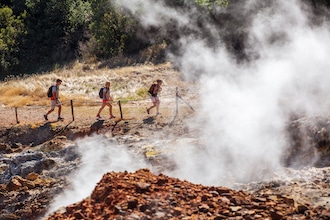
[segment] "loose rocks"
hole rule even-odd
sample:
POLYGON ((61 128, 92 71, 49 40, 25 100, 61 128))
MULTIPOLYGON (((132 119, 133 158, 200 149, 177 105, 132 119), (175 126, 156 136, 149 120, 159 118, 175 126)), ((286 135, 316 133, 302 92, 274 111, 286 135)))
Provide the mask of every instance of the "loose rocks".
POLYGON ((63 213, 58 212, 53 214, 47 218, 48 220, 79 219, 329 219, 329 210, 322 208, 314 208, 297 204, 293 199, 278 195, 269 195, 265 194, 257 196, 251 195, 243 191, 237 191, 222 187, 208 187, 201 185, 192 183, 163 175, 155 175, 145 168, 132 173, 125 172, 117 173, 113 172, 105 174, 92 193, 90 197, 78 203, 68 206, 63 213))

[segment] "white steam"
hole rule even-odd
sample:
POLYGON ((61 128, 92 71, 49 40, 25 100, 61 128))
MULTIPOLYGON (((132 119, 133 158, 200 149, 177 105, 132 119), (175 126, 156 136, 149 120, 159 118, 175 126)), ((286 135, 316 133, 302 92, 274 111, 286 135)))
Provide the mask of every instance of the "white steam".
MULTIPOLYGON (((173 155, 179 168, 170 174, 172 175, 205 184, 231 185, 232 181, 250 181, 265 177, 273 171, 281 168, 280 161, 281 156, 287 144, 285 129, 286 122, 292 113, 311 115, 326 115, 330 104, 327 98, 330 91, 329 64, 327 57, 330 52, 330 37, 329 32, 326 28, 309 26, 306 13, 307 8, 301 5, 299 1, 282 1, 274 2, 272 7, 266 7, 267 2, 257 11, 258 1, 250 1, 233 16, 243 16, 251 12, 255 13, 248 28, 247 47, 258 54, 256 61, 243 65, 238 65, 224 46, 209 46, 205 40, 198 37, 188 36, 181 36, 177 45, 180 45, 180 56, 173 54, 168 55, 178 63, 186 77, 195 79, 197 75, 201 85, 200 95, 201 101, 197 123, 190 126, 202 127, 203 133, 201 140, 204 144, 204 148, 181 147, 182 151, 173 155)), ((129 9, 146 27, 150 25, 166 28, 164 24, 176 21, 179 29, 185 25, 192 30, 198 30, 198 27, 192 27, 194 18, 201 16, 192 11, 178 14, 155 1, 141 0, 116 2, 129 9)), ((210 27, 209 33, 215 34, 213 25, 205 23, 205 27, 210 27)))
POLYGON ((94 136, 92 137, 82 139, 77 142, 78 147, 78 151, 81 156, 81 163, 78 170, 68 177, 70 181, 70 189, 66 189, 64 192, 57 196, 48 211, 48 214, 60 208, 82 200, 90 195, 104 174, 111 171, 120 172, 126 171, 131 172, 143 168, 148 168, 148 165, 140 158, 127 151, 126 147, 121 146, 117 143, 111 142, 105 138, 100 136, 94 136))
MULTIPOLYGON (((247 29, 247 50, 254 52, 256 58, 245 64, 238 64, 227 49, 219 36, 217 47, 196 36, 180 36, 177 43, 181 55, 169 54, 169 58, 176 61, 187 78, 198 79, 201 86, 199 93, 200 100, 196 123, 190 125, 192 129, 199 129, 203 131, 196 146, 182 144, 172 156, 177 166, 175 170, 166 174, 197 183, 230 186, 236 182, 247 182, 264 178, 281 168, 280 157, 288 145, 285 130, 286 122, 292 113, 311 115, 328 115, 330 104, 328 97, 330 93, 330 64, 327 60, 330 53, 330 31, 322 26, 314 27, 310 26, 306 15, 298 1, 278 1, 271 7, 256 10, 259 1, 250 0, 233 16, 243 16, 252 11, 254 16, 247 29)), ((56 200, 61 201, 65 198, 66 204, 61 203, 53 206, 70 204, 89 195, 103 174, 110 171, 134 170, 147 165, 134 159, 123 149, 94 137, 78 144, 83 156, 83 165, 72 179, 72 190, 56 200)), ((200 15, 193 11, 184 13, 167 8, 158 1, 146 0, 118 0, 117 3, 131 11, 145 27, 154 26, 162 28, 172 22, 176 22, 179 28, 186 26, 191 30, 199 30, 192 20, 200 15)), ((210 28, 209 33, 216 35, 213 24, 205 23, 204 27, 210 28)))

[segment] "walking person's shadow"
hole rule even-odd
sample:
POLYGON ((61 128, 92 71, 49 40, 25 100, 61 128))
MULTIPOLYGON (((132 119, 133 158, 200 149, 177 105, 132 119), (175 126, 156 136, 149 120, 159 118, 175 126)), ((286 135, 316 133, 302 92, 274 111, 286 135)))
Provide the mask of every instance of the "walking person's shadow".
POLYGON ((154 117, 149 117, 145 119, 143 121, 144 124, 154 124, 154 117))
POLYGON ((93 131, 97 132, 100 128, 102 128, 103 125, 105 120, 99 120, 97 121, 91 125, 90 130, 91 132, 95 132, 93 131))

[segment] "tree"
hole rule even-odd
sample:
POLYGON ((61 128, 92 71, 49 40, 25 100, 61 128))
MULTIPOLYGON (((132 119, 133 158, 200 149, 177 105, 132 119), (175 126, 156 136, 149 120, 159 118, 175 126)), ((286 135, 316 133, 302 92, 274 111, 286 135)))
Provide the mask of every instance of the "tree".
POLYGON ((77 58, 79 42, 84 40, 84 33, 88 30, 89 22, 92 16, 91 6, 89 1, 81 0, 49 0, 45 1, 33 0, 25 0, 25 4, 28 15, 26 21, 27 34, 23 41, 19 59, 22 60, 21 72, 32 72, 42 70, 48 70, 59 64, 65 64, 77 58), (36 63, 43 68, 36 69, 36 63))
POLYGON ((95 41, 95 46, 94 50, 97 57, 104 58, 108 58, 122 53, 127 50, 126 46, 128 41, 130 41, 132 37, 134 37, 135 30, 137 23, 127 14, 120 8, 115 5, 111 3, 111 1, 94 0, 92 4, 94 15, 92 23, 90 27, 91 32, 95 41))
POLYGON ((24 12, 22 15, 18 16, 13 15, 12 9, 6 6, 1 8, 0 9, 0 71, 1 75, 0 78, 4 78, 5 75, 10 69, 19 64, 18 56, 19 48, 19 44, 21 40, 25 33, 24 20, 26 14, 24 12))

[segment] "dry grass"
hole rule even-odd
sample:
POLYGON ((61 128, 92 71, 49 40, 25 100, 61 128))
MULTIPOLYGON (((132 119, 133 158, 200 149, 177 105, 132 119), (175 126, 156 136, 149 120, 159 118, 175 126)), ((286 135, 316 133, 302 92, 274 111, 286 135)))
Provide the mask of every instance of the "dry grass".
POLYGON ((100 101, 98 94, 99 88, 103 86, 106 81, 111 81, 111 93, 115 100, 141 100, 148 99, 147 90, 151 82, 161 77, 165 82, 173 80, 171 83, 175 82, 179 74, 172 69, 170 64, 166 63, 157 65, 140 65, 117 68, 110 69, 106 67, 98 69, 92 64, 86 72, 86 64, 77 63, 70 67, 61 69, 48 73, 34 75, 27 77, 10 79, 0 83, 0 104, 3 106, 12 107, 35 106, 49 106, 49 101, 46 95, 48 87, 53 84, 57 78, 61 78, 63 81, 60 87, 60 98, 63 103, 69 102, 74 99, 76 105, 97 105, 100 101))
MULTIPOLYGON (((68 68, 64 68, 53 72, 40 74, 22 78, 15 78, 0 83, 0 126, 5 125, 14 125, 18 120, 20 124, 40 124, 44 123, 44 119, 43 115, 49 110, 49 99, 46 95, 48 87, 53 84, 57 78, 61 78, 63 81, 60 87, 60 98, 63 104, 62 113, 66 123, 72 119, 71 101, 72 100, 75 120, 74 122, 76 126, 84 124, 89 125, 95 121, 95 117, 101 105, 101 101, 98 96, 98 92, 107 80, 111 82, 111 94, 114 98, 113 107, 113 114, 120 118, 119 100, 121 105, 123 120, 141 120, 146 117, 155 115, 156 110, 152 109, 151 114, 147 116, 146 108, 151 106, 151 102, 147 90, 152 82, 158 79, 163 79, 163 89, 160 95, 161 103, 160 109, 162 116, 168 120, 172 119, 176 113, 176 101, 175 96, 177 86, 179 89, 179 94, 187 100, 196 100, 196 85, 190 82, 184 81, 180 73, 174 70, 169 63, 154 65, 140 65, 109 69, 110 68, 94 68, 92 64, 87 72, 84 65, 78 63, 68 68)), ((191 113, 192 111, 180 102, 180 111, 191 113)), ((107 107, 100 113, 105 119, 109 118, 109 111, 107 107)), ((57 119, 57 108, 49 117, 50 122, 57 119)))
MULTIPOLYGON (((151 105, 150 99, 147 91, 151 83, 158 79, 163 79, 163 90, 160 95, 161 99, 161 110, 164 115, 171 115, 175 114, 175 95, 176 89, 178 86, 180 95, 189 99, 190 92, 196 93, 196 86, 183 80, 182 74, 173 69, 170 63, 135 65, 143 60, 158 62, 157 57, 165 49, 166 45, 161 44, 154 48, 149 48, 142 52, 138 56, 128 58, 122 57, 118 57, 103 63, 81 63, 77 62, 66 67, 52 71, 20 78, 17 77, 0 82, 0 124, 13 123, 18 120, 14 117, 17 109, 20 122, 29 123, 37 121, 44 121, 43 115, 49 110, 49 99, 46 94, 49 87, 54 84, 58 77, 63 81, 60 87, 60 98, 63 105, 62 112, 65 118, 69 119, 71 115, 71 109, 70 104, 73 103, 76 118, 83 119, 89 121, 95 120, 95 116, 101 104, 98 94, 99 89, 104 86, 106 81, 111 81, 111 95, 114 99, 113 108, 113 112, 116 116, 120 117, 118 101, 121 101, 123 117, 127 119, 141 118, 141 115, 146 115, 146 108, 151 105), (123 67, 113 68, 108 67, 115 63, 127 65, 123 67)), ((107 108, 101 113, 105 118, 109 115, 107 108)), ((56 117, 56 111, 49 118, 56 117)), ((151 112, 154 114, 155 110, 151 112)))

